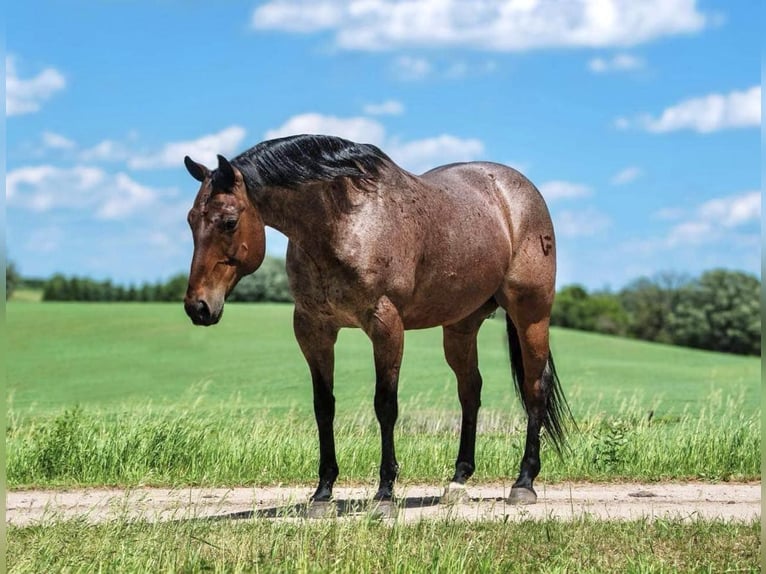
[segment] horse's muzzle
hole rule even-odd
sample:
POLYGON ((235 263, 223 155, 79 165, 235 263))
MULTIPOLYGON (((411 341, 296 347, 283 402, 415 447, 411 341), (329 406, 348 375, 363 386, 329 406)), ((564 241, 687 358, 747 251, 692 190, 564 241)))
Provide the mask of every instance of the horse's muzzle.
POLYGON ((195 325, 209 326, 218 323, 222 314, 222 308, 215 313, 204 299, 194 299, 186 298, 184 302, 185 311, 195 325))

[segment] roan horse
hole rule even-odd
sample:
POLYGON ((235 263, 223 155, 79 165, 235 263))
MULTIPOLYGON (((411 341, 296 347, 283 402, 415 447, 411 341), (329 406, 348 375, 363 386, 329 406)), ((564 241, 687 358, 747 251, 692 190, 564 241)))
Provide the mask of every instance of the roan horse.
POLYGON ((265 224, 288 236, 287 271, 295 302, 293 330, 310 369, 319 442, 319 484, 311 499, 314 503, 329 502, 338 472, 334 439, 334 347, 340 327, 360 327, 372 341, 376 379, 374 406, 382 438, 379 488, 373 500, 390 502, 398 469, 394 444, 394 428, 398 412, 397 391, 405 330, 442 326, 445 357, 456 376, 463 421, 454 476, 444 496, 460 496, 475 468, 474 451, 482 379, 478 369, 477 334, 482 322, 500 306, 506 311, 512 374, 528 417, 526 442, 519 475, 508 496, 511 503, 534 503, 537 497, 532 484, 540 470, 540 431, 544 427, 557 450, 561 450, 568 411, 549 350, 549 322, 554 293, 556 243, 551 220, 543 198, 531 182, 514 169, 495 163, 477 162, 445 165, 417 177, 399 167, 377 147, 328 136, 302 135, 262 142, 230 161, 220 155, 214 171, 185 157, 188 172, 202 184, 188 216, 195 245, 184 309, 195 325, 211 325, 220 321, 226 297, 242 277, 257 270, 265 256, 265 224))

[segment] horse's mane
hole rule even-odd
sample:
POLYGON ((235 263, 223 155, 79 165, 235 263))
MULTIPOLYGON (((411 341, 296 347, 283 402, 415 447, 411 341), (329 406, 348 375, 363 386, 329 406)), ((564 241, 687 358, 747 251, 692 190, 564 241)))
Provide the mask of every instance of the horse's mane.
POLYGON ((331 181, 338 177, 347 177, 367 179, 377 176, 383 164, 393 164, 389 157, 374 145, 356 143, 335 136, 317 135, 298 135, 288 137, 263 141, 233 159, 231 163, 241 171, 248 189, 269 186, 294 187, 300 184, 315 181, 331 181))

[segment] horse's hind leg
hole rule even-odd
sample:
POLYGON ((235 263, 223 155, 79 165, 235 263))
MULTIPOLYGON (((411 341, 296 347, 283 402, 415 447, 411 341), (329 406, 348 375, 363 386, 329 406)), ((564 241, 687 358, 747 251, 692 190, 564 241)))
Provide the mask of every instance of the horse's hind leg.
POLYGON ((443 339, 445 359, 457 377, 458 394, 462 412, 462 418, 459 450, 455 464, 455 473, 443 496, 443 501, 449 502, 465 497, 465 482, 474 474, 475 464, 474 459, 478 412, 481 402, 482 378, 478 368, 477 337, 479 329, 483 321, 496 307, 495 302, 490 302, 469 317, 457 323, 443 327, 443 339))
MULTIPOLYGON (((549 365, 549 322, 553 295, 546 290, 531 290, 522 296, 514 294, 503 302, 508 314, 508 333, 512 364, 520 393, 528 418, 525 448, 518 477, 512 488, 509 501, 518 504, 536 503, 537 497, 532 483, 539 473, 541 467, 540 454, 540 432, 543 425, 549 425, 553 421, 558 425, 556 414, 550 411, 551 399, 554 383, 549 365)), ((554 439, 560 438, 554 435, 554 439)))
POLYGON ((294 330, 296 338, 309 366, 312 378, 315 416, 318 430, 320 450, 319 471, 319 482, 316 490, 310 499, 314 502, 328 502, 332 497, 332 489, 339 472, 336 458, 333 426, 335 411, 335 401, 333 393, 334 347, 337 337, 337 329, 315 320, 311 315, 300 311, 296 308, 294 315, 294 330))

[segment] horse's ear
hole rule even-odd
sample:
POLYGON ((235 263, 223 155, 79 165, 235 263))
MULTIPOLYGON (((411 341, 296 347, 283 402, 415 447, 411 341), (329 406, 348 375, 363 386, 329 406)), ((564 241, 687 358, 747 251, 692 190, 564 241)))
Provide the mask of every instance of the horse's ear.
POLYGON ((203 182, 209 174, 208 168, 201 164, 194 162, 189 156, 185 156, 184 163, 191 176, 199 182, 203 182))
POLYGON ((218 166, 215 180, 216 186, 228 190, 235 186, 235 176, 234 169, 228 160, 223 155, 218 155, 218 166))

